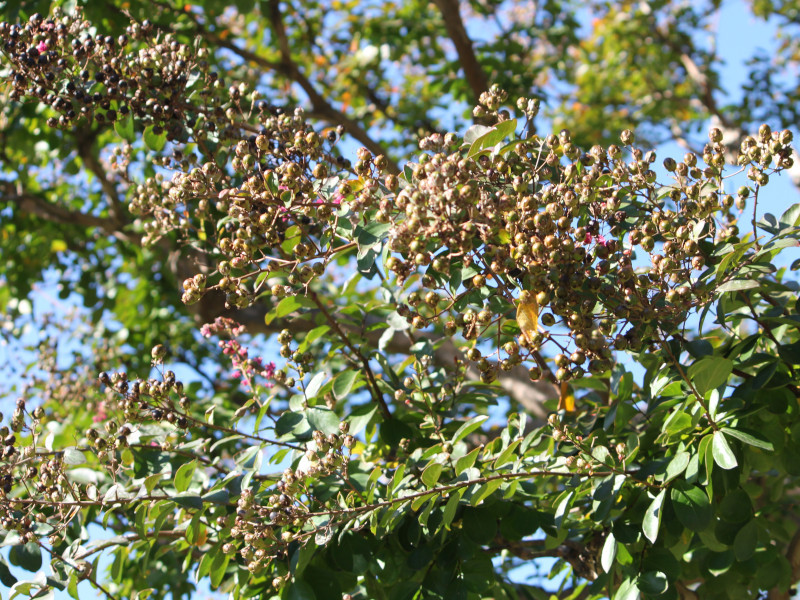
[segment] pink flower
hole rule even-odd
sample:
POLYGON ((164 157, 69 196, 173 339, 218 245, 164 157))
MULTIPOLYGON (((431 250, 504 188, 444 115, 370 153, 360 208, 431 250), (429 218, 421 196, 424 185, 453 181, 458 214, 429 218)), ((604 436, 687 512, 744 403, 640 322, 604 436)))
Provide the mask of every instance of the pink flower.
POLYGON ((588 244, 592 242, 593 237, 591 233, 587 232, 583 241, 583 244, 588 244))
POLYGON ((269 362, 266 366, 264 372, 264 376, 269 379, 270 379, 274 378, 276 370, 276 366, 274 362, 269 362))
POLYGON ((602 235, 598 235, 597 238, 598 244, 605 247, 608 243, 602 235))
POLYGON ((37 45, 37 49, 39 53, 44 53, 48 48, 46 41, 42 41, 37 45))
POLYGON ((95 423, 103 421, 106 419, 107 415, 105 408, 105 402, 101 401, 98 406, 95 414, 93 417, 93 422, 95 423))

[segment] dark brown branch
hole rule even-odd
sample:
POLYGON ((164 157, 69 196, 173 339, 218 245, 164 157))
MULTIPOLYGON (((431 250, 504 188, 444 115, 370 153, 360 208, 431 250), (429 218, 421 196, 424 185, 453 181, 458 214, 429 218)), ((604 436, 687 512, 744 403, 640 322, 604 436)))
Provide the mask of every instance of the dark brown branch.
MULTIPOLYGON (((198 33, 213 44, 227 49, 247 61, 284 75, 299 85, 310 101, 312 106, 311 110, 322 119, 331 123, 341 125, 347 133, 362 144, 375 155, 387 155, 386 149, 369 135, 360 124, 332 106, 316 89, 291 58, 289 44, 280 10, 279 2, 270 2, 270 16, 276 35, 278 46, 281 52, 281 62, 269 61, 260 55, 222 39, 217 35, 207 31, 198 23, 198 33)), ((388 170, 396 174, 400 172, 399 164, 388 158, 388 170)))
MULTIPOLYGON (((314 87, 310 81, 300 70, 297 65, 291 58, 288 37, 286 33, 278 0, 269 0, 270 19, 274 28, 282 58, 283 71, 301 87, 311 102, 314 110, 328 120, 342 125, 347 133, 360 142, 374 154, 386 154, 385 149, 370 137, 364 129, 355 121, 333 107, 314 87)), ((394 173, 400 173, 400 167, 394 161, 388 160, 389 170, 394 173)))
POLYGON ((699 99, 703 105, 710 113, 718 117, 722 125, 729 128, 734 125, 722 114, 713 96, 714 89, 707 75, 690 54, 693 48, 684 49, 675 39, 666 24, 654 30, 660 41, 679 57, 689 79, 700 91, 699 99))
POLYGON ((106 170, 95 155, 92 146, 94 142, 95 135, 82 133, 79 131, 76 135, 76 146, 78 154, 88 168, 98 180, 109 204, 109 212, 113 219, 118 225, 122 225, 126 221, 125 216, 126 210, 120 199, 118 191, 112 181, 107 178, 106 174, 106 170))
POLYGON ((376 381, 368 360, 359 349, 352 344, 347 334, 342 330, 337 321, 326 308, 316 293, 312 292, 309 295, 311 299, 318 307, 331 327, 337 334, 344 344, 353 354, 363 366, 373 398, 379 406, 384 417, 388 419, 392 417, 390 410, 376 381))
POLYGON ((475 54, 472 42, 467 33, 460 14, 458 0, 433 0, 441 12, 448 35, 453 42, 466 78, 473 94, 476 104, 482 93, 488 91, 488 83, 487 78, 475 54))
POLYGON ((72 211, 60 205, 49 202, 44 198, 36 194, 26 192, 14 193, 7 189, 0 199, 12 202, 23 212, 54 223, 76 225, 87 227, 97 227, 109 233, 113 230, 113 222, 109 219, 72 211))

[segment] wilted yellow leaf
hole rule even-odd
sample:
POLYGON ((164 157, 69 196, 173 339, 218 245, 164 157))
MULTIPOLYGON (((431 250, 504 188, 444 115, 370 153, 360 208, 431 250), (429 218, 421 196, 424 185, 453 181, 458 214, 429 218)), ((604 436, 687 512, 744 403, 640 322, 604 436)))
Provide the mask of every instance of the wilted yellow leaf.
POLYGON ((519 301, 516 319, 523 335, 529 342, 533 343, 533 335, 538 329, 538 304, 534 296, 528 292, 523 292, 519 301))
POLYGON ((560 384, 560 395, 558 407, 559 410, 565 410, 568 412, 575 412, 575 400, 574 393, 570 391, 568 383, 565 381, 560 384))

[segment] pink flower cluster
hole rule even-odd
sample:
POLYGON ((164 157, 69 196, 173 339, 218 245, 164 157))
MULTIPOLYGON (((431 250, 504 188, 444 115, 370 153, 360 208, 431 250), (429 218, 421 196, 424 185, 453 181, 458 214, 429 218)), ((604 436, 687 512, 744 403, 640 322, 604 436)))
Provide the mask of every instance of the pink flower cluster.
POLYGON ((100 401, 92 419, 94 423, 103 422, 107 417, 105 401, 100 401))
MULTIPOLYGON (((604 247, 608 245, 608 241, 601 235, 596 235, 597 245, 605 246, 604 247)), ((592 242, 595 238, 592 234, 587 232, 583 242, 584 244, 588 244, 592 242)))
MULTIPOLYGON (((343 196, 342 195, 337 193, 331 199, 331 203, 335 205, 340 205, 343 198, 343 196)), ((327 202, 321 197, 317 197, 316 202, 318 204, 323 204, 327 202)))
POLYGON ((226 317, 217 317, 213 324, 206 324, 201 327, 201 334, 208 339, 213 335, 228 336, 232 339, 222 339, 218 343, 224 354, 230 356, 233 368, 231 376, 237 379, 242 379, 242 384, 246 387, 252 387, 254 377, 259 376, 267 380, 266 388, 274 387, 272 381, 276 371, 276 365, 271 361, 265 364, 262 357, 250 358, 247 349, 241 345, 235 337, 245 332, 245 327, 226 317))
POLYGON ((217 317, 213 323, 203 325, 200 330, 201 334, 204 338, 209 338, 213 335, 226 335, 231 337, 235 337, 245 332, 245 327, 232 319, 225 317, 217 317))

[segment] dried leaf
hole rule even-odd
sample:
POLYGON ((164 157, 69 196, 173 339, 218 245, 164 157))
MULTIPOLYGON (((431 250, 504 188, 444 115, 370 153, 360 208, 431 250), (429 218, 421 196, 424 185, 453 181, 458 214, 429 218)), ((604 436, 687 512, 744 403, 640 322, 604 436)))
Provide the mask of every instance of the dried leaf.
POLYGON ((539 309, 538 304, 534 296, 530 293, 530 300, 526 302, 520 301, 518 307, 516 319, 522 333, 529 342, 533 343, 533 336, 538 329, 538 313, 539 309))
POLYGON ((574 393, 570 389, 568 383, 565 381, 560 383, 560 395, 559 399, 558 410, 565 410, 568 412, 575 412, 575 400, 574 393))

